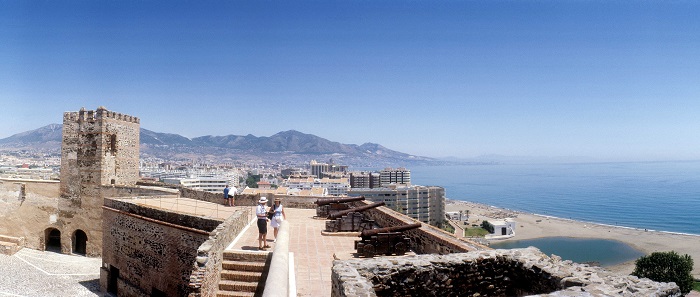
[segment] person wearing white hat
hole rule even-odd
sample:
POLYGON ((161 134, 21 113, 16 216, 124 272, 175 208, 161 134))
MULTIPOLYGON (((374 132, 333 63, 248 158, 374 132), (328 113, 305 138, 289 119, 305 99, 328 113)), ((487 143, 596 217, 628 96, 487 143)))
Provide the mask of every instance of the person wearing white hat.
POLYGON ((267 212, 265 208, 268 201, 266 197, 261 197, 256 208, 257 225, 259 232, 258 240, 259 244, 258 250, 265 250, 266 248, 270 248, 270 246, 266 244, 267 224, 267 212))

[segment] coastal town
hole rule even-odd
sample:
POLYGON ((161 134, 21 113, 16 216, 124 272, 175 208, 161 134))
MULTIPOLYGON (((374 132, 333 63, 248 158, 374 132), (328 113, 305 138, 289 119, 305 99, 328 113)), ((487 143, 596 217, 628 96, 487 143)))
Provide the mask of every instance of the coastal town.
MULTIPOLYGON (((66 128, 72 123, 89 128, 110 125, 110 134, 83 134, 64 129, 65 139, 60 158, 25 151, 3 153, 1 167, 5 224, 18 224, 30 216, 48 214, 50 224, 29 224, 18 232, 4 226, 2 238, 5 254, 21 257, 56 257, 46 252, 102 257, 100 280, 84 287, 98 294, 133 296, 152 290, 152 295, 227 296, 241 287, 223 276, 234 266, 217 267, 203 258, 233 259, 247 254, 253 235, 239 229, 248 224, 250 206, 269 197, 300 209, 316 204, 316 215, 290 209, 296 227, 309 226, 310 222, 298 224, 311 218, 328 216, 325 229, 315 229, 313 236, 334 236, 345 233, 356 236, 358 231, 384 232, 385 239, 362 235, 362 243, 355 242, 355 252, 348 252, 348 243, 336 243, 326 256, 314 255, 327 265, 321 274, 324 282, 308 285, 301 278, 298 287, 302 296, 324 295, 331 289, 331 296, 346 296, 326 281, 339 282, 343 274, 331 276, 331 260, 372 259, 379 253, 389 256, 447 254, 488 250, 491 243, 506 240, 562 236, 604 238, 622 241, 646 253, 668 248, 695 256, 698 237, 592 224, 530 214, 446 198, 445 189, 439 186, 412 185, 410 169, 402 167, 377 170, 351 171, 347 165, 313 161, 297 166, 259 165, 240 168, 232 164, 198 164, 192 167, 172 162, 141 162, 138 153, 138 118, 111 112, 100 106, 96 111, 81 111, 64 114, 66 128), (155 266, 146 269, 152 277, 166 265, 179 265, 181 270, 167 272, 188 275, 204 274, 186 285, 174 283, 133 283, 133 279, 144 271, 129 272, 140 260, 155 266), (138 231, 151 224, 166 233, 195 232, 201 239, 172 245, 171 239, 153 243, 156 238, 138 231), (187 268, 191 255, 177 258, 164 257, 163 249, 176 248, 200 249, 212 245, 222 247, 197 257, 198 269, 187 268), (182 216, 204 216, 170 231, 166 230, 184 221, 168 219, 163 210, 182 216), (55 198, 43 196, 59 183, 61 196, 54 207, 47 207, 55 198), (236 207, 223 202, 224 188, 234 197, 236 207), (103 227, 86 225, 90 217, 101 216, 103 227), (94 142, 99 144, 95 150, 84 150, 84 144, 94 142), (670 235, 669 246, 663 246, 658 239, 670 235), (470 229, 486 230, 486 234, 472 235, 470 229), (19 201, 9 199, 17 186, 19 201), (236 230, 243 241, 231 240, 236 230), (98 171, 102 175, 98 180, 90 173, 98 171), (45 252, 29 256, 31 249, 45 252), (208 235, 211 242, 200 246, 208 235), (211 223, 222 225, 212 231, 211 223), (72 232, 72 237, 64 237, 63 232, 72 232), (155 245, 148 247, 141 245, 145 241, 155 245), (116 167, 117 163, 134 165, 116 167), (102 241, 116 244, 103 245, 102 241), (129 222, 135 218, 142 222, 129 222)), ((629 274, 633 267, 630 261, 608 268, 613 274, 599 268, 583 269, 554 255, 550 257, 536 250, 523 250, 512 261, 520 261, 532 257, 549 261, 561 271, 586 271, 590 275, 628 283, 631 290, 638 290, 635 279, 616 276, 629 274)), ((297 266, 283 276, 305 276, 308 260, 290 264, 285 256, 273 261, 265 271, 280 271, 279 261, 285 261, 284 267, 297 266)), ((273 255, 286 255, 287 249, 300 247, 288 241, 289 224, 285 223, 279 238, 275 238, 273 255)), ((491 286, 479 289, 479 285, 467 283, 471 290, 492 290, 507 292, 513 288, 491 286)), ((674 296, 674 288, 663 285, 659 296, 674 296)), ((600 286, 592 284, 582 286, 586 290, 600 290, 600 286)), ((566 285, 552 290, 578 290, 566 285)), ((508 258, 511 252, 495 250, 508 258)), ((259 276, 252 283, 266 283, 259 276)), ((269 252, 261 251, 255 257, 263 257, 269 252)), ((529 292, 533 288, 518 288, 529 292)), ((300 252, 299 257, 308 257, 300 252)))

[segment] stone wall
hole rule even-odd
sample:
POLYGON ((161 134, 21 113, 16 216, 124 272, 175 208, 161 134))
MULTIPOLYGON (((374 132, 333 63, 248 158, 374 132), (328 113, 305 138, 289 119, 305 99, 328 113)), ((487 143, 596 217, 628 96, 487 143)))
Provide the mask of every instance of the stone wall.
POLYGON ((386 257, 370 259, 355 259, 343 261, 334 261, 332 271, 332 296, 338 297, 353 296, 527 296, 531 295, 546 296, 681 296, 679 288, 673 283, 661 283, 626 275, 622 276, 613 274, 600 268, 564 261, 557 257, 549 257, 533 247, 524 249, 478 251, 445 255, 422 255, 398 257, 386 257))
POLYGON ((251 208, 243 208, 228 218, 213 231, 208 239, 197 249, 197 258, 193 265, 195 268, 190 277, 188 286, 192 289, 188 297, 201 297, 216 296, 220 279, 220 273, 222 269, 223 256, 223 252, 226 248, 245 227, 249 222, 251 208))
MULTIPOLYGON (((430 225, 422 223, 421 228, 404 231, 403 234, 410 238, 412 242, 410 249, 419 254, 447 254, 451 253, 490 249, 489 247, 470 241, 458 239, 451 234, 430 225)), ((379 226, 384 227, 397 226, 417 223, 421 222, 385 207, 378 207, 363 212, 366 218, 374 220, 379 226)), ((372 204, 368 201, 357 201, 352 203, 357 207, 372 204)))
POLYGON ((197 257, 200 246, 212 236, 212 232, 223 222, 213 219, 164 211, 113 199, 105 199, 105 210, 103 216, 103 240, 108 243, 103 249, 100 285, 106 291, 109 287, 110 280, 116 280, 119 296, 147 296, 157 292, 162 292, 169 296, 186 296, 193 290, 189 286, 191 274, 195 268, 193 263, 197 257), (119 273, 110 274, 115 268, 119 273))
MULTIPOLYGON (((313 209, 317 206, 314 203, 316 200, 329 197, 301 196, 291 195, 262 194, 248 195, 237 194, 235 197, 235 205, 240 206, 254 206, 258 204, 260 197, 265 196, 270 201, 267 206, 272 205, 272 201, 277 197, 281 198, 285 207, 305 209, 313 209)), ((137 184, 141 186, 150 186, 176 189, 180 191, 180 195, 181 197, 221 204, 223 204, 223 193, 211 193, 203 191, 190 189, 178 185, 166 184, 161 182, 139 181, 137 184)))
MULTIPOLYGON (((55 181, 17 180, 0 179, 0 235, 26 238, 23 246, 39 250, 44 250, 44 232, 50 228, 60 228, 57 220, 60 214, 57 206, 59 199, 59 183, 55 181)), ((71 234, 67 232, 61 232, 61 242, 70 247, 71 234)))

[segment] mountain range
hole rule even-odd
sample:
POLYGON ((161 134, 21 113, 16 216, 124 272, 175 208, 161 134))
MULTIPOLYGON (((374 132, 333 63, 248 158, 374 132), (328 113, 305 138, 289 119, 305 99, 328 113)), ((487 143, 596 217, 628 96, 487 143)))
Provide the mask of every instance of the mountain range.
MULTIPOLYGON (((189 138, 177 134, 156 132, 142 128, 140 129, 141 159, 153 157, 171 161, 188 160, 229 161, 250 161, 307 162, 311 159, 322 161, 333 159, 335 163, 361 167, 378 166, 400 166, 430 163, 438 161, 432 158, 411 155, 388 149, 376 143, 366 143, 361 145, 345 144, 328 140, 314 135, 292 130, 280 132, 269 137, 249 135, 205 136, 189 138)), ((51 124, 37 129, 16 134, 0 140, 0 148, 9 149, 31 149, 54 150, 59 153, 62 139, 62 124, 51 124)))

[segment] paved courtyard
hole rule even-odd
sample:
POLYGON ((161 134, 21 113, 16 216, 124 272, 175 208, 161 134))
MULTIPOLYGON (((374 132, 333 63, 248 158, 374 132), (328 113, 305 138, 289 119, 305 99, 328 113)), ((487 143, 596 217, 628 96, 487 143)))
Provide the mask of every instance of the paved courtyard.
POLYGON ((0 255, 0 296, 42 296, 101 296, 99 292, 99 271, 101 263, 101 258, 89 258, 81 256, 67 255, 51 252, 40 251, 24 248, 12 256, 0 255))

